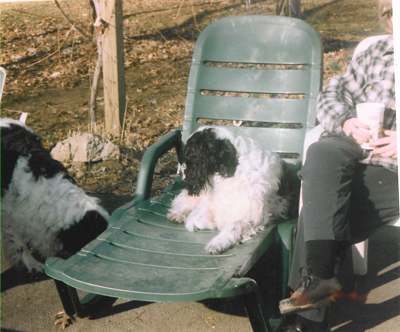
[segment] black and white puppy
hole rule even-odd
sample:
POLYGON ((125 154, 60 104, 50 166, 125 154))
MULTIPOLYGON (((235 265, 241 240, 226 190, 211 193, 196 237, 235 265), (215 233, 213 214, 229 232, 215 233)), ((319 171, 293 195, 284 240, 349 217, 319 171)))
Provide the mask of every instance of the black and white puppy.
POLYGON ((283 216, 287 209, 287 201, 278 194, 282 169, 281 160, 277 154, 261 149, 252 138, 241 136, 235 137, 227 129, 219 128, 203 127, 190 136, 184 149, 184 175, 185 187, 182 191, 173 201, 167 216, 172 220, 185 223, 185 227, 190 231, 205 229, 216 229, 220 232, 207 244, 206 249, 210 254, 216 254, 224 251, 241 241, 247 240, 265 225, 271 218, 283 216))
POLYGON ((45 260, 51 256, 66 258, 78 251, 85 245, 106 229, 109 215, 99 204, 96 198, 90 197, 80 188, 74 182, 62 164, 52 158, 50 154, 43 146, 39 136, 21 122, 5 118, 0 119, 1 141, 1 192, 2 234, 5 253, 12 264, 25 266, 29 271, 42 271, 45 260))

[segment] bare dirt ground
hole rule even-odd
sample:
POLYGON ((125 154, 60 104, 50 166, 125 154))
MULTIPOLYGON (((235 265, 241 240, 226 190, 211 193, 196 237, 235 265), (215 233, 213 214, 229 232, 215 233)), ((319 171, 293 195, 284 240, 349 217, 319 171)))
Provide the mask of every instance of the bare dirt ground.
MULTIPOLYGON (((123 140, 112 138, 122 149, 121 160, 84 165, 78 173, 73 165, 67 165, 79 184, 86 190, 97 194, 111 210, 131 197, 135 184, 139 161, 144 149, 169 130, 182 125, 187 81, 193 45, 200 31, 212 21, 227 15, 270 14, 274 12, 273 0, 258 0, 248 7, 240 0, 212 0, 206 1, 158 0, 134 1, 124 0, 125 75, 128 103, 123 140)), ((6 68, 8 73, 2 104, 1 117, 18 118, 21 111, 29 113, 27 124, 43 137, 46 146, 50 148, 74 132, 88 130, 88 116, 89 86, 95 63, 95 46, 91 38, 86 38, 69 24, 51 0, 50 2, 1 4, 0 64, 6 68)), ((95 315, 93 319, 79 321, 70 331, 210 331, 251 331, 247 319, 243 314, 235 315, 210 310, 201 304, 152 304, 136 308, 132 303, 119 302, 111 311, 95 315)), ((356 43, 367 36, 381 33, 375 10, 375 0, 303 0, 304 17, 321 35, 324 45, 324 82, 334 75, 345 70, 345 65, 356 43)), ((2 270, 2 312, 1 323, 3 331, 54 331, 52 315, 61 307, 51 280, 33 279, 10 268, 3 261, 2 270)), ((382 311, 379 306, 360 307, 357 324, 337 331, 395 331, 399 321, 394 319, 399 295, 393 282, 389 288, 381 288, 393 295, 382 311), (375 318, 372 323, 364 322, 365 311, 375 318)), ((60 1, 61 6, 83 31, 90 36, 91 14, 87 0, 60 1)), ((390 274, 391 280, 398 280, 398 264, 385 250, 400 250, 389 245, 389 249, 379 249, 377 256, 379 263, 396 264, 379 279, 379 283, 390 274)), ((98 99, 98 126, 102 128, 102 95, 98 99)), ((174 173, 174 160, 167 160, 164 166, 174 173)), ((155 182, 156 189, 161 188, 164 182, 159 180, 155 182)), ((340 317, 348 317, 350 311, 341 312, 340 317)), ((376 286, 376 278, 369 282, 376 286)), ((379 265, 374 272, 384 267, 379 265)), ((166 175, 161 170, 158 175, 166 175)))

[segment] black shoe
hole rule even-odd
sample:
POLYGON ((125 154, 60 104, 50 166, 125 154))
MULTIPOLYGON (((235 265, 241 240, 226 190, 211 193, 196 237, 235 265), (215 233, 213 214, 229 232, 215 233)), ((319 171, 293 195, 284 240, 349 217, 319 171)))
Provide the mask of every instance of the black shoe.
POLYGON ((306 275, 303 279, 300 285, 289 298, 280 301, 279 306, 280 311, 282 315, 323 307, 328 305, 335 299, 335 295, 341 290, 341 286, 336 278, 326 279, 321 279, 311 275, 306 275))

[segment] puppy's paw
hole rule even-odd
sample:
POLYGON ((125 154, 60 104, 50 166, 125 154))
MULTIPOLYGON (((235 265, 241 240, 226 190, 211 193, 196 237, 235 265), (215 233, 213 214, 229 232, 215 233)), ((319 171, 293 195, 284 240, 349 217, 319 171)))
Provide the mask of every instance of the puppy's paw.
POLYGON ((185 221, 186 215, 181 213, 179 213, 175 211, 169 211, 167 214, 167 218, 171 221, 178 223, 183 223, 185 221))
POLYGON ((193 223, 192 219, 188 219, 185 224, 185 228, 190 232, 194 232, 197 229, 194 222, 193 223))
POLYGON ((229 245, 215 238, 212 240, 207 244, 205 248, 208 253, 212 255, 220 254, 229 248, 229 245))
POLYGON ((72 325, 75 320, 75 318, 66 314, 65 311, 61 311, 56 314, 54 324, 56 327, 60 327, 63 330, 67 328, 68 326, 72 325))
POLYGON ((30 273, 43 273, 43 271, 44 267, 42 263, 39 262, 31 256, 31 254, 26 250, 24 250, 22 254, 22 261, 30 273))

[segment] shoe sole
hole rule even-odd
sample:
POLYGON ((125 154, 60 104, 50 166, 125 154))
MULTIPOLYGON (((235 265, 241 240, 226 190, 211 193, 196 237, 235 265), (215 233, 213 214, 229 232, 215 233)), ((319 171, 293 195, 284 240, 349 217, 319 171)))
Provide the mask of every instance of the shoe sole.
POLYGON ((305 311, 313 309, 316 309, 327 306, 332 302, 332 300, 331 296, 328 296, 316 302, 303 305, 295 306, 291 303, 290 302, 290 298, 280 301, 279 306, 280 313, 283 315, 305 311))

